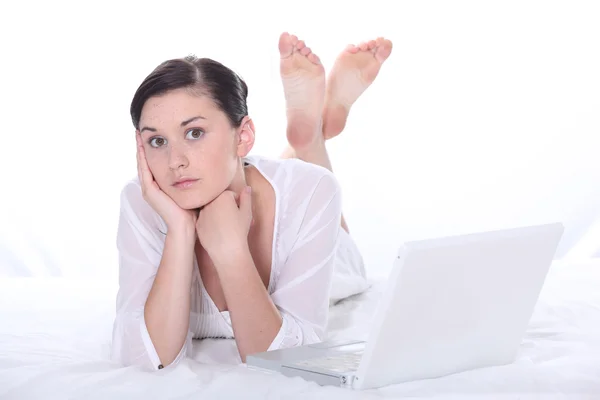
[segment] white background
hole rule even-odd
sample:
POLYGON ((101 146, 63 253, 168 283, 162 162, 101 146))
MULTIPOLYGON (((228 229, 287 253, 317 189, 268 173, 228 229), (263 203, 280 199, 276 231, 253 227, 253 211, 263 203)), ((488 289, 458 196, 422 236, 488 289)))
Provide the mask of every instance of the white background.
POLYGON ((600 216, 600 17, 598 2, 567 1, 339 2, 330 1, 226 2, 196 1, 133 2, 3 2, 0 8, 1 59, 0 124, 3 144, 0 148, 0 275, 54 275, 116 279, 117 269, 115 238, 121 187, 136 174, 134 132, 129 115, 130 101, 139 83, 162 61, 191 54, 217 59, 238 72, 249 85, 249 109, 257 128, 257 142, 253 153, 276 157, 285 146, 285 116, 282 89, 279 81, 277 39, 283 30, 297 34, 318 54, 328 69, 345 45, 385 35, 395 46, 375 83, 354 106, 345 132, 329 143, 334 169, 344 189, 344 210, 371 275, 386 275, 401 241, 561 220, 567 229, 557 255, 584 257, 600 251, 600 228, 591 226, 600 216))

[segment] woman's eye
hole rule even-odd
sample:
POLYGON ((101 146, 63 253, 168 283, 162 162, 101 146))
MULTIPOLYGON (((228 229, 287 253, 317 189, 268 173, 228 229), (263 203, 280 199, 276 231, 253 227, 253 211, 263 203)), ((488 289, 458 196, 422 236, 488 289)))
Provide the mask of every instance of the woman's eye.
POLYGON ((163 146, 166 142, 167 141, 163 138, 157 137, 153 138, 149 142, 152 147, 159 147, 163 146))
POLYGON ((193 139, 198 139, 205 133, 200 129, 191 129, 186 132, 186 138, 193 139))

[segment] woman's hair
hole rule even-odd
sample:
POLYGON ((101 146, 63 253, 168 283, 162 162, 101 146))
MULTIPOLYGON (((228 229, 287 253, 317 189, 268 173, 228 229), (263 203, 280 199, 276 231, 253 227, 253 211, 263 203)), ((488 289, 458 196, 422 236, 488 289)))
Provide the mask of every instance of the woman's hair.
POLYGON ((176 89, 189 88, 193 93, 210 97, 215 103, 227 116, 233 127, 239 127, 243 118, 248 115, 247 102, 248 89, 246 83, 233 71, 220 63, 208 58, 197 58, 194 54, 181 59, 174 59, 163 62, 148 75, 138 88, 131 103, 130 112, 134 127, 138 130, 143 106, 148 99, 154 96, 159 96, 176 89))

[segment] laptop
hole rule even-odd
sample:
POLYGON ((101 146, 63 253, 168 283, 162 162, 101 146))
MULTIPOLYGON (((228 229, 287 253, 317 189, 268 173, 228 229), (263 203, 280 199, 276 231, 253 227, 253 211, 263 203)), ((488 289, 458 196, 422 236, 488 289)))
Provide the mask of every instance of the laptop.
POLYGON ((329 341, 260 353, 247 356, 246 363, 249 368, 278 373, 291 377, 300 377, 324 385, 332 385, 358 390, 378 388, 387 385, 422 379, 435 378, 468 370, 513 363, 564 230, 561 223, 548 224, 408 242, 400 249, 386 288, 381 297, 366 340, 329 341))

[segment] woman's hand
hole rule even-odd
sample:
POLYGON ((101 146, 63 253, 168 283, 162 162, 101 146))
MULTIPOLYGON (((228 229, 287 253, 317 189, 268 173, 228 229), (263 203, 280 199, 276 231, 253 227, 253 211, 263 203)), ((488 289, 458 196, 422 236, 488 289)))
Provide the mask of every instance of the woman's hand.
POLYGON ((161 190, 154 178, 148 166, 144 148, 140 135, 136 132, 138 174, 141 185, 143 197, 160 216, 165 222, 169 230, 174 229, 184 229, 193 232, 196 223, 197 213, 195 210, 185 210, 179 207, 165 192, 161 190))
POLYGON ((215 264, 224 263, 248 250, 248 235, 252 220, 251 190, 248 185, 239 196, 239 207, 236 200, 237 196, 233 191, 226 190, 210 203, 203 207, 199 214, 196 224, 196 231, 201 244, 215 264))

